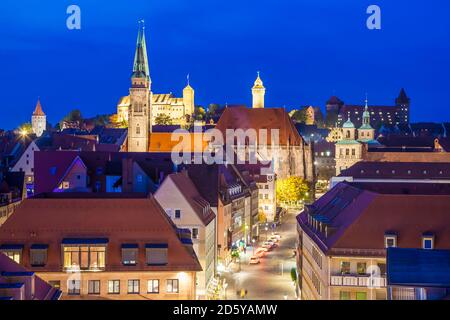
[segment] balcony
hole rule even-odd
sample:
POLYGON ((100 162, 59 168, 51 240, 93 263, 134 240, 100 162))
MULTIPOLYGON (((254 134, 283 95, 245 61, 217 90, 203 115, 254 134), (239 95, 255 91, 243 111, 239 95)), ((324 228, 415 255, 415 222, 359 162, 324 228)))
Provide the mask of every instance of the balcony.
POLYGON ((386 276, 377 276, 371 277, 368 275, 332 275, 330 281, 331 286, 339 286, 362 287, 370 287, 374 288, 381 287, 386 287, 386 276))

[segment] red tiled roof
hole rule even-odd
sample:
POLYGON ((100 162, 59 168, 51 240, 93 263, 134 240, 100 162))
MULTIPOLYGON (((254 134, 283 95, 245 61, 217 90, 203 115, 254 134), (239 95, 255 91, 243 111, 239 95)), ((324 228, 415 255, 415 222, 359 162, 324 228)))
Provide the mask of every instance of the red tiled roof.
POLYGON ((298 146, 304 143, 303 139, 297 131, 288 114, 283 108, 260 108, 254 109, 242 107, 234 107, 225 109, 216 126, 222 133, 225 136, 227 129, 241 129, 245 130, 250 129, 254 129, 258 132, 262 129, 268 130, 267 135, 267 140, 268 144, 271 144, 271 137, 270 130, 279 129, 279 134, 280 144, 284 146, 288 144, 298 146))
POLYGON ((34 172, 35 180, 35 194, 53 191, 61 181, 67 171, 78 155, 78 152, 74 151, 57 151, 55 152, 35 152, 34 158, 35 164, 34 172))
POLYGON ((417 162, 369 162, 363 161, 357 163, 345 170, 341 171, 340 177, 350 177, 362 179, 366 178, 375 179, 420 179, 429 180, 450 179, 450 163, 417 162))
POLYGON ((450 185, 434 184, 416 184, 371 183, 361 184, 342 182, 332 189, 296 218, 304 231, 326 252, 333 254, 333 250, 337 251, 347 249, 372 250, 384 250, 384 236, 386 232, 396 232, 398 239, 398 246, 404 248, 420 248, 423 233, 430 232, 435 235, 435 248, 440 249, 450 249, 450 185), (308 221, 308 212, 312 212, 312 216, 326 222, 333 232, 328 237, 309 226, 308 221))
POLYGON ((42 109, 41 102, 40 104, 40 99, 38 99, 35 109, 33 113, 34 116, 45 116, 45 114, 42 109))
MULTIPOLYGON (((44 271, 62 271, 61 243, 64 238, 108 238, 108 263, 105 271, 167 271, 200 271, 201 267, 195 254, 180 241, 176 227, 167 216, 163 209, 153 197, 146 198, 141 195, 126 195, 96 194, 72 193, 70 194, 48 194, 24 200, 15 212, 0 229, 0 243, 15 244, 23 244, 26 252, 30 245, 36 243, 48 244, 48 261, 44 271), (142 249, 146 243, 163 243, 168 244, 168 264, 163 266, 147 266, 142 249), (137 267, 123 267, 121 259, 121 245, 125 243, 137 243, 141 249, 137 267)), ((26 253, 23 258, 24 266, 29 267, 29 258, 26 253)))

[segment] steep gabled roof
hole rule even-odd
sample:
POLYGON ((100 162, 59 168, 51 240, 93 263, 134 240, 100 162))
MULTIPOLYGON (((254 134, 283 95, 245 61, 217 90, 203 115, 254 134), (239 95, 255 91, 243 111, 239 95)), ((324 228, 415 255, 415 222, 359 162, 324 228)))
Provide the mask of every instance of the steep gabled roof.
POLYGON ((253 129, 259 132, 264 129, 267 130, 267 143, 271 145, 271 130, 279 130, 280 145, 291 145, 298 146, 304 143, 303 139, 298 132, 291 120, 288 113, 282 108, 256 108, 234 107, 232 108, 225 108, 225 109, 217 124, 216 128, 221 131, 224 137, 226 137, 226 130, 229 129, 243 129, 241 130, 253 129))
POLYGON ((386 232, 395 232, 398 236, 398 247, 413 248, 421 247, 422 234, 429 231, 436 235, 435 247, 442 249, 450 249, 450 243, 450 184, 369 183, 353 183, 343 182, 338 184, 297 217, 299 223, 308 235, 327 253, 339 252, 348 249, 373 250, 384 251, 384 236, 386 232), (308 222, 308 214, 326 224, 333 231, 327 236, 311 227, 308 222))
POLYGON ((198 217, 203 223, 206 227, 215 217, 215 213, 211 210, 210 205, 200 194, 192 181, 188 176, 186 172, 176 173, 171 174, 166 178, 171 180, 179 191, 189 204, 191 208, 195 211, 198 217))
POLYGON ((40 104, 40 99, 38 99, 35 109, 33 113, 33 116, 45 116, 45 114, 42 109, 41 102, 40 104))
MULTIPOLYGON (((60 193, 42 194, 35 198, 25 199, 15 212, 0 229, 0 244, 22 244, 26 247, 34 243, 48 244, 48 262, 45 271, 61 271, 61 244, 64 238, 107 238, 109 242, 107 270, 122 271, 130 271, 130 267, 123 266, 120 247, 124 243, 137 243, 143 249, 147 243, 163 243, 168 245, 168 264, 163 266, 146 266, 144 255, 139 255, 140 259, 136 271, 201 271, 201 267, 197 258, 188 247, 183 244, 178 234, 178 230, 159 204, 153 197, 147 197, 141 194, 60 193)), ((27 266, 27 256, 24 256, 24 265, 27 266)))

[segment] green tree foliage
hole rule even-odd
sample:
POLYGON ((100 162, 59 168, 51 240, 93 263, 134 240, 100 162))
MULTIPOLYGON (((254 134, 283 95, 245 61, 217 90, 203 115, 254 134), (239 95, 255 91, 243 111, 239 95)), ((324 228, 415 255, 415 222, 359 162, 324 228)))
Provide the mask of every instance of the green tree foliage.
POLYGON ((291 271, 291 278, 293 282, 296 282, 297 280, 297 273, 295 268, 292 268, 291 271))
POLYGON ((172 125, 172 120, 170 116, 163 114, 159 114, 155 119, 155 124, 158 125, 172 125))
POLYGON ((303 108, 299 110, 295 110, 292 115, 291 118, 297 122, 298 123, 305 123, 307 118, 306 115, 306 108, 303 108))
POLYGON ((69 122, 78 122, 80 125, 83 121, 83 117, 80 110, 76 109, 70 111, 69 114, 64 117, 60 122, 60 127, 62 127, 62 124, 64 121, 69 122))
POLYGON ((278 179, 276 185, 276 190, 277 200, 279 204, 285 204, 289 205, 294 204, 301 200, 305 200, 308 197, 309 187, 308 185, 302 178, 293 176, 288 178, 282 179, 278 179))
POLYGON ((194 115, 194 119, 197 120, 205 120, 206 116, 206 112, 204 108, 200 106, 196 107, 195 108, 194 115))

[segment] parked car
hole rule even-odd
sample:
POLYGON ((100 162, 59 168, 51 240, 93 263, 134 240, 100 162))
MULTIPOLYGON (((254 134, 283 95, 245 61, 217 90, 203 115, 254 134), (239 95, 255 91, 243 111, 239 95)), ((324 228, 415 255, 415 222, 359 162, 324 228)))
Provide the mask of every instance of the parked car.
POLYGON ((279 242, 279 238, 273 235, 271 236, 270 236, 268 241, 273 241, 271 242, 277 243, 279 242))
POLYGON ((254 255, 255 256, 250 257, 249 264, 259 264, 260 262, 260 258, 258 256, 254 255))
POLYGON ((262 246, 263 248, 267 248, 269 251, 273 249, 275 245, 273 242, 265 241, 267 242, 264 242, 262 246))
POLYGON ((279 241, 281 239, 281 235, 277 232, 273 232, 271 236, 271 237, 275 237, 278 238, 279 241))

